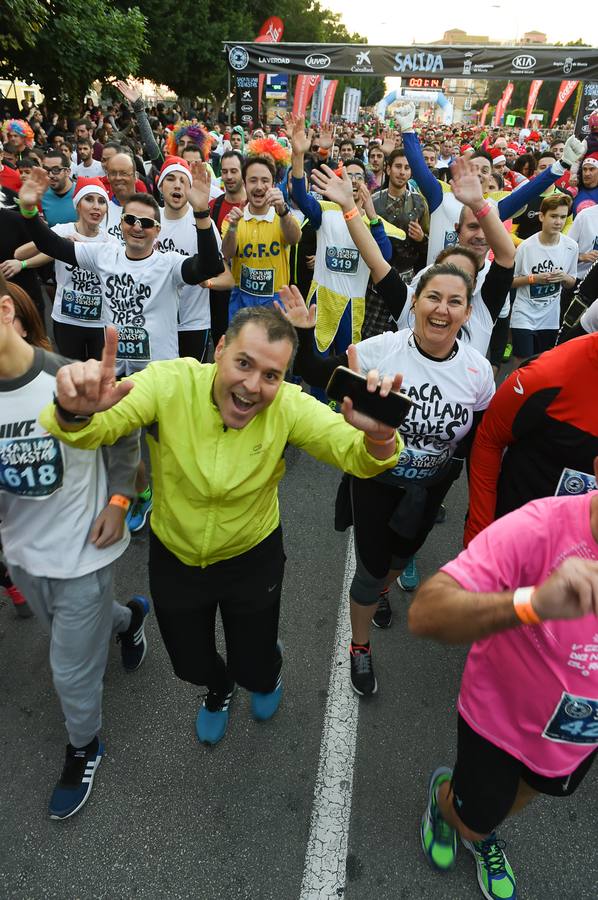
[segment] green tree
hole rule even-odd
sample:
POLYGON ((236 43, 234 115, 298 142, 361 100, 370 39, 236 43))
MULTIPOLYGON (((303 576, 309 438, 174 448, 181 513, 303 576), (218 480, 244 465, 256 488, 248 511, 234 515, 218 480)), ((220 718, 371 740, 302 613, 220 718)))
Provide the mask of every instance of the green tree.
POLYGON ((95 79, 104 80, 109 77, 127 77, 138 70, 140 56, 145 48, 145 19, 137 7, 122 11, 110 0, 52 0, 49 17, 45 25, 36 35, 32 45, 12 49, 9 53, 3 53, 0 72, 3 76, 38 82, 48 102, 66 109, 77 107, 91 84, 95 79))
POLYGON ((0 75, 4 71, 9 71, 9 64, 11 53, 30 50, 35 44, 41 30, 47 22, 50 11, 49 6, 37 0, 3 0, 0 10, 0 75))

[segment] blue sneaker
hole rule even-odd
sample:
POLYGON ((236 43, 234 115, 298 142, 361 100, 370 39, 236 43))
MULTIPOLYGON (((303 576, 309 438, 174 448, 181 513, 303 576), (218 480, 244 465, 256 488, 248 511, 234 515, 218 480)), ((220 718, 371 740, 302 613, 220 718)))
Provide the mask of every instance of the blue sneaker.
POLYGON ((411 557, 408 562, 405 568, 398 578, 399 586, 405 591, 413 591, 417 589, 420 583, 420 576, 418 571, 415 557, 411 557))
POLYGON ((121 658, 124 669, 128 672, 133 672, 143 663, 147 650, 147 641, 144 630, 145 626, 145 619, 151 610, 148 598, 138 595, 132 598, 126 605, 132 612, 129 628, 124 632, 117 634, 117 640, 121 647, 121 658))
POLYGON ((282 676, 280 672, 279 674, 276 685, 272 692, 266 693, 253 692, 251 696, 251 711, 254 718, 259 721, 267 721, 275 714, 279 707, 282 696, 282 676))
POLYGON ((150 497, 145 501, 138 497, 132 502, 126 517, 126 523, 131 533, 139 532, 143 527, 152 508, 153 500, 153 494, 150 493, 150 497))
POLYGON ((462 843, 470 852, 476 861, 477 875, 479 886, 484 897, 488 900, 516 900, 517 894, 515 877, 503 849, 505 845, 503 841, 497 840, 496 834, 492 833, 489 837, 481 841, 472 842, 462 838, 462 843))
POLYGON ((68 818, 78 812, 85 803, 90 795, 96 770, 100 764, 104 751, 104 747, 96 737, 87 748, 78 749, 67 743, 64 767, 60 778, 52 794, 49 805, 49 814, 52 819, 60 820, 68 818))
POLYGON ((225 736, 229 719, 229 706, 235 690, 234 682, 225 695, 209 691, 206 695, 199 710, 196 722, 196 731, 199 741, 211 745, 215 745, 225 736))

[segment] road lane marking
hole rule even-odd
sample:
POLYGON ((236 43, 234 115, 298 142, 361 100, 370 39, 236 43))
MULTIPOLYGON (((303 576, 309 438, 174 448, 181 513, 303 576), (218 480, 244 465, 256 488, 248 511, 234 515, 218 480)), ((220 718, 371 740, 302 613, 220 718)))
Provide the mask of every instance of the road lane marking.
POLYGON ((353 777, 359 710, 359 703, 350 686, 348 651, 351 634, 348 595, 356 564, 352 533, 347 548, 343 586, 339 604, 337 624, 318 768, 314 792, 314 799, 301 888, 300 900, 338 900, 344 893, 346 881, 346 864, 353 784, 353 777))

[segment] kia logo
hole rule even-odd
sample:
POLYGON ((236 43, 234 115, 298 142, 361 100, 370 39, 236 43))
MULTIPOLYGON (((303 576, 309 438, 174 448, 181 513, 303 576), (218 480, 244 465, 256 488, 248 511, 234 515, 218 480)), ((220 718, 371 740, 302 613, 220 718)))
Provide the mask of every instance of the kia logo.
POLYGON ((320 69, 327 68, 331 62, 330 58, 326 55, 309 55, 305 60, 306 65, 313 69, 320 69))
POLYGON ((536 58, 530 55, 520 55, 513 59, 512 62, 513 68, 523 71, 534 69, 536 65, 536 58))

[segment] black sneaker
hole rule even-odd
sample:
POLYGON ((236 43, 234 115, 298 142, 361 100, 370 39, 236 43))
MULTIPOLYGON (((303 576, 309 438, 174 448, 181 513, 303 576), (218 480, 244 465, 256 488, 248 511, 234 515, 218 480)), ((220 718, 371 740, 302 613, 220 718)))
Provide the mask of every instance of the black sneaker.
POLYGON ((355 650, 352 642, 350 646, 351 678, 352 688, 358 695, 363 696, 375 694, 377 690, 377 682, 374 674, 371 653, 371 648, 363 649, 362 647, 355 650))
POLYGON ((133 672, 141 665, 147 651, 147 640, 144 633, 145 619, 150 610, 149 600, 142 596, 135 596, 126 604, 132 613, 131 622, 127 631, 117 634, 117 641, 121 646, 121 656, 124 669, 128 672, 133 672))
POLYGON ((381 629, 389 628, 392 623, 392 611, 389 598, 389 590, 388 588, 380 592, 377 609, 373 618, 373 624, 377 627, 381 629))
POLYGON ((442 524, 446 521, 447 515, 447 509, 446 504, 442 503, 438 510, 437 515, 435 520, 435 524, 442 524))
POLYGON ((104 751, 104 747, 96 737, 87 747, 78 749, 67 743, 64 767, 60 778, 53 792, 49 806, 49 812, 52 819, 65 819, 77 813, 85 803, 90 795, 96 770, 100 764, 104 751))

